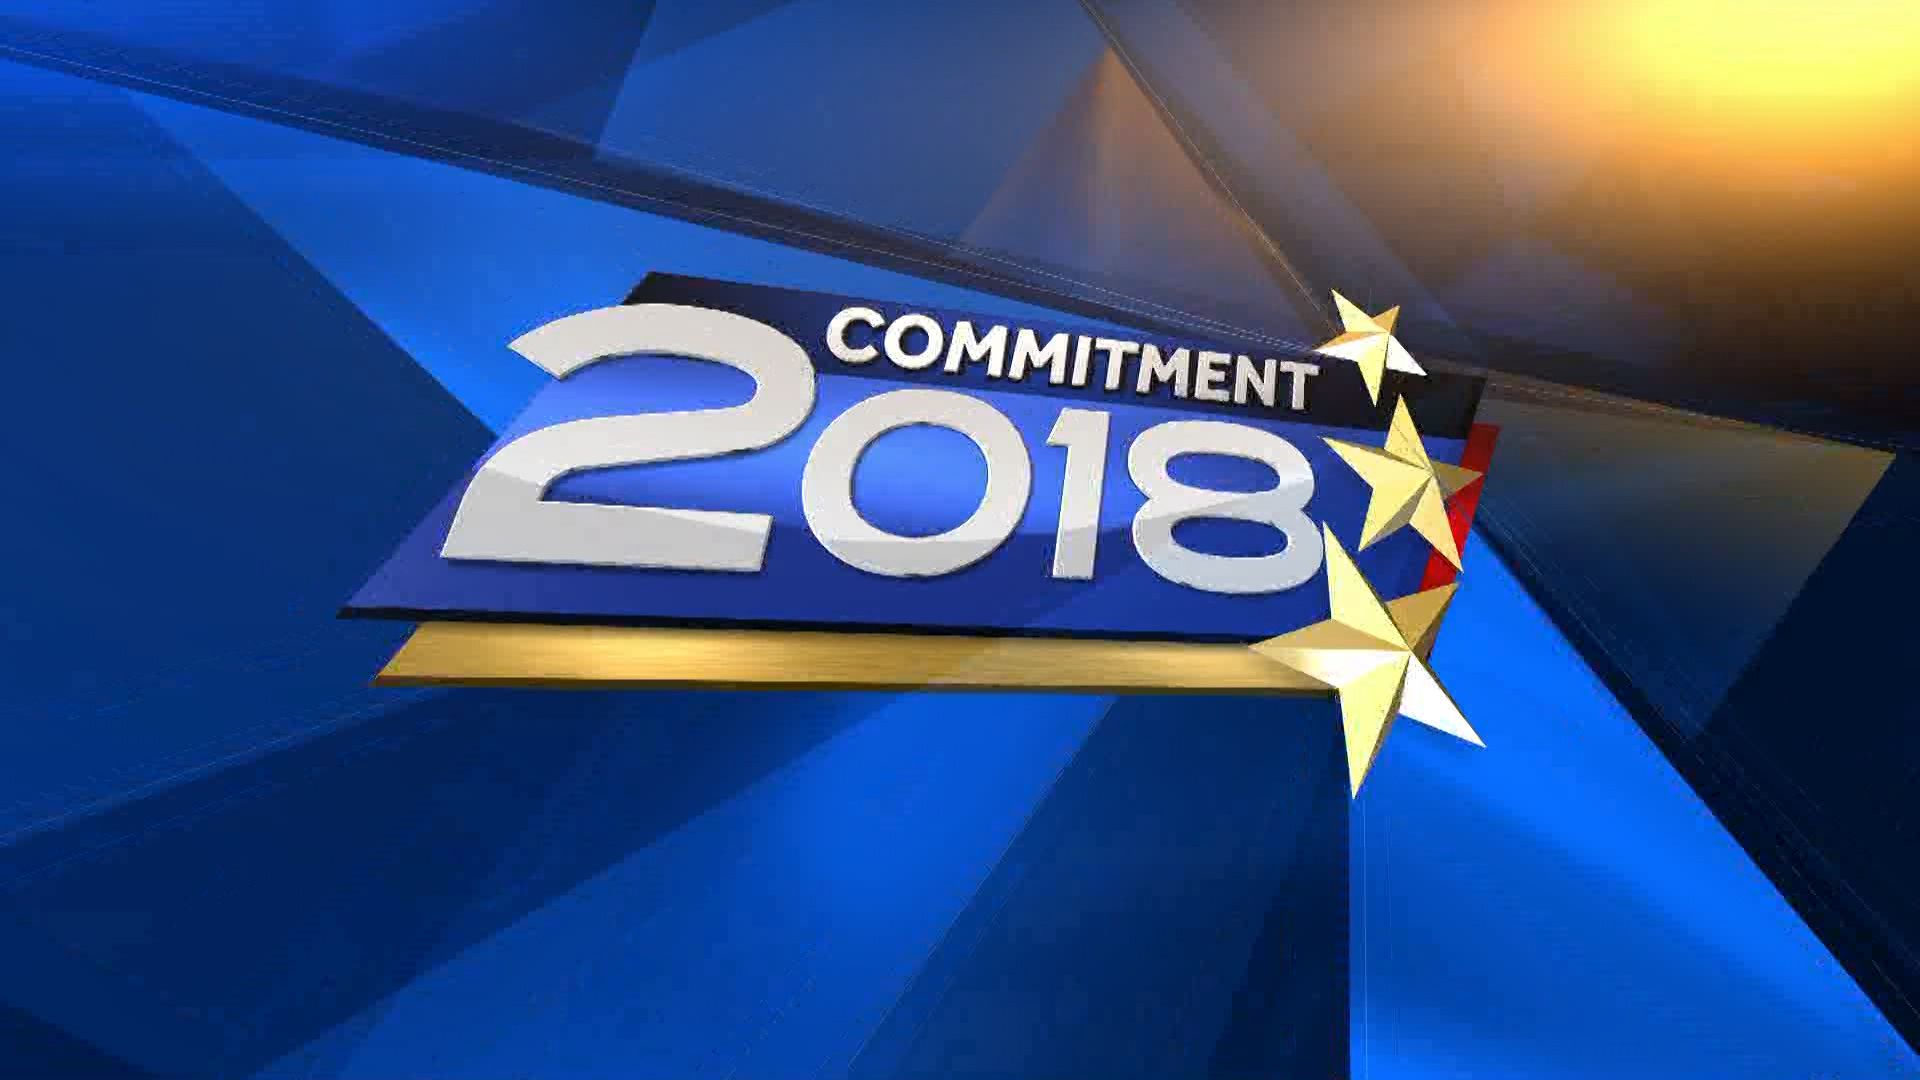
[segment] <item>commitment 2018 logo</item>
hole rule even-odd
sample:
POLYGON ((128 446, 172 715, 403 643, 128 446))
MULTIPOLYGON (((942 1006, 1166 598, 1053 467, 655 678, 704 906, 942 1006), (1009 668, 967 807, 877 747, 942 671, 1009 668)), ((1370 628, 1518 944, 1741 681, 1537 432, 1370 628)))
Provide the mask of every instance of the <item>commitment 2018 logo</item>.
POLYGON ((1193 339, 1111 325, 1070 326, 652 274, 620 305, 587 310, 530 330, 510 347, 554 377, 462 483, 446 496, 352 600, 347 612, 423 623, 379 678, 386 682, 648 685, 1023 687, 1095 690, 1339 692, 1354 790, 1398 714, 1478 740, 1426 666, 1493 435, 1473 423, 1479 380, 1424 372, 1394 337, 1394 312, 1372 317, 1338 297, 1344 332, 1315 351, 1193 339))

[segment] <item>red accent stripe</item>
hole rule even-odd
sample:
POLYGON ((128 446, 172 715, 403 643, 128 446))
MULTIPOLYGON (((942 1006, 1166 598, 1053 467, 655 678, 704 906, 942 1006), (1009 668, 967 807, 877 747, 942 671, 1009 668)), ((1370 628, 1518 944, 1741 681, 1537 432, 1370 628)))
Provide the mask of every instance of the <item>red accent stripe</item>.
MULTIPOLYGON (((1448 519, 1457 545, 1463 552, 1484 484, 1484 475, 1489 467, 1499 430, 1497 426, 1477 423, 1471 426, 1459 465, 1483 473, 1481 477, 1454 494, 1447 502, 1448 519)), ((1443 556, 1436 551, 1430 558, 1421 587, 1423 591, 1453 582, 1458 576, 1458 570, 1443 556)))

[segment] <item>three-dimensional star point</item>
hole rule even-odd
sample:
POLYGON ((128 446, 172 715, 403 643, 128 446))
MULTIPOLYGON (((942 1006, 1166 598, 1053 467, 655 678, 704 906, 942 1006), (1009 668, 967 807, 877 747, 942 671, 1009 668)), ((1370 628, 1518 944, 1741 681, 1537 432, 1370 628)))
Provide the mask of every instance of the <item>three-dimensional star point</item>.
POLYGON ((1425 372, 1395 336, 1393 331, 1400 311, 1398 305, 1376 315, 1368 315, 1337 292, 1332 293, 1344 332, 1314 349, 1317 353, 1354 362, 1359 368, 1371 400, 1377 404, 1384 372, 1388 370, 1424 376, 1425 372))
POLYGON ((1373 448, 1329 438, 1324 440, 1370 487, 1370 496, 1358 548, 1362 550, 1404 526, 1410 526, 1457 569, 1462 565, 1461 554, 1446 512, 1445 500, 1480 477, 1480 472, 1447 463, 1433 461, 1427 453, 1403 398, 1397 400, 1384 448, 1373 448))
POLYGON ((1351 790, 1355 797, 1383 746, 1394 719, 1401 715, 1479 746, 1485 745, 1427 666, 1437 629, 1457 586, 1450 584, 1383 603, 1332 533, 1323 525, 1331 619, 1252 645, 1253 649, 1335 689, 1342 718, 1351 790))

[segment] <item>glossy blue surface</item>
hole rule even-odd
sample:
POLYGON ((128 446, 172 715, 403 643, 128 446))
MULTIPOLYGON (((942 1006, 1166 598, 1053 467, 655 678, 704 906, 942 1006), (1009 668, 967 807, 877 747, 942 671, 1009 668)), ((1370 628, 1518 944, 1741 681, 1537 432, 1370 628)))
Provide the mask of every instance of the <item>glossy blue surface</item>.
MULTIPOLYGON (((1285 793, 1315 783, 1314 739, 1332 742, 1325 704, 1196 700, 1118 709, 1105 699, 1025 696, 399 693, 364 686, 395 640, 387 627, 334 620, 333 609, 470 462, 538 385, 499 343, 558 312, 615 298, 641 267, 728 273, 750 265, 787 284, 981 305, 906 278, 58 76, 0 64, 4 295, 34 317, 7 321, 9 412, 0 440, 20 468, 4 544, 0 714, 0 1043, 15 1074, 60 1076, 828 1076, 1008 1061, 1031 1031, 966 1007, 1015 976, 1067 1003, 1076 984, 1092 987, 1049 1060, 1151 1035, 1168 1075, 1218 1075, 1286 1053, 1257 1039, 1260 1000, 1283 1001, 1261 920, 1310 917, 1284 910, 1290 837, 1337 837, 1287 808, 1285 793), (1118 1012, 1127 978, 1183 959, 1196 1008, 1118 1012), (902 1014, 977 1038, 977 1053, 862 1053, 906 1045, 902 1014), (1090 933, 1022 970, 1021 933, 1081 913, 1090 933), (958 996, 928 996, 921 971, 952 971, 958 996), (1190 927, 1224 930, 1187 949, 1190 927), (987 918, 1002 896, 1018 919, 987 918)), ((1396 730, 1351 817, 1352 1074, 1358 1077, 1910 1077, 1920 1064, 1488 551, 1475 548, 1434 664, 1489 744, 1481 751, 1409 724, 1396 730)))

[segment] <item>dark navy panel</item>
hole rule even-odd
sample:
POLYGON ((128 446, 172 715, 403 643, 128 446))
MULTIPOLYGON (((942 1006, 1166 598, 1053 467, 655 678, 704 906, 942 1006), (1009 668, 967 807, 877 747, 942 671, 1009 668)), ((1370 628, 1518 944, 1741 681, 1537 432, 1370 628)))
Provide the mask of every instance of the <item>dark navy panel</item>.
POLYGON ((1920 736, 1912 673, 1920 638, 1920 572, 1915 572, 1916 539, 1920 537, 1920 458, 1905 452, 1897 457, 1848 528, 1695 739, 1686 775, 1910 1042, 1920 1043, 1920 867, 1911 856, 1920 832, 1920 736))

